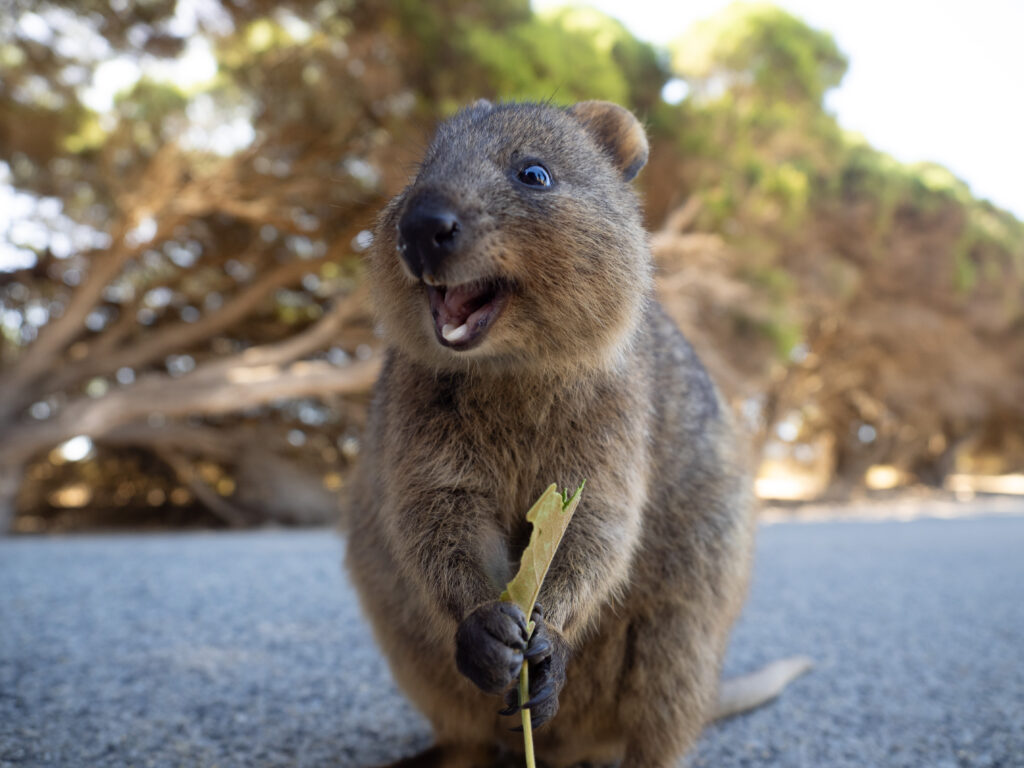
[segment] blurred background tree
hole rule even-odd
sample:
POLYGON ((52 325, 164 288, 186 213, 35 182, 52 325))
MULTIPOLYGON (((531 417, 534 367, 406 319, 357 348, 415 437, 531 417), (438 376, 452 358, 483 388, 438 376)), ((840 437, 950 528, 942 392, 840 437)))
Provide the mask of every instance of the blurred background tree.
POLYGON ((0 350, 0 527, 26 531, 102 525, 312 523, 329 521, 358 445, 368 391, 377 372, 379 343, 365 302, 360 254, 369 246, 375 211, 405 183, 434 122, 475 99, 614 100, 633 108, 650 126, 653 162, 640 177, 664 300, 704 355, 763 448, 762 492, 802 472, 816 493, 843 495, 864 487, 919 482, 940 485, 955 468, 999 474, 1024 463, 1024 227, 1012 216, 970 195, 965 185, 939 166, 904 167, 841 130, 823 106, 823 96, 841 80, 847 63, 830 36, 769 5, 737 5, 693 29, 665 52, 636 39, 618 22, 588 8, 535 15, 524 0, 457 2, 163 0, 75 2, 18 2, 0 23, 0 350), (683 80, 690 94, 675 105, 663 100, 663 85, 683 80))

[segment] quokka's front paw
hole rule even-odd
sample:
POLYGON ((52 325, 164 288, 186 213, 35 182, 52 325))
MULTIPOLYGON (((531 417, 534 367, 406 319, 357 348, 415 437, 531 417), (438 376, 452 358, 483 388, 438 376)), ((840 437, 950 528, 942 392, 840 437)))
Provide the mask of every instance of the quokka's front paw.
POLYGON ((527 625, 525 615, 518 606, 508 602, 494 601, 480 606, 464 618, 458 626, 455 639, 456 647, 456 665, 460 672, 485 692, 499 695, 518 678, 527 648, 527 625))
MULTIPOLYGON (((559 694, 566 683, 566 669, 570 653, 569 646, 559 633, 545 623, 541 606, 536 604, 531 619, 536 623, 524 656, 529 661, 529 698, 524 706, 530 710, 532 727, 538 728, 554 717, 559 707, 559 694)), ((500 714, 511 715, 519 712, 518 689, 512 689, 506 694, 505 701, 508 706, 500 714)))

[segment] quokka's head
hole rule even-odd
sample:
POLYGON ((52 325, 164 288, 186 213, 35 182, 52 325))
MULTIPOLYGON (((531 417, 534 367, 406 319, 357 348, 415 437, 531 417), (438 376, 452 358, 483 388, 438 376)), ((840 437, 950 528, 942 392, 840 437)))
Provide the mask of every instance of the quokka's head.
POLYGON ((650 290, 650 258, 637 201, 629 183, 647 161, 648 145, 642 126, 630 112, 609 102, 583 102, 566 109, 534 104, 492 104, 482 101, 462 111, 440 126, 413 181, 380 215, 370 259, 373 290, 388 341, 416 359, 436 368, 509 371, 528 366, 545 369, 606 364, 619 357, 640 320, 642 306, 650 290))

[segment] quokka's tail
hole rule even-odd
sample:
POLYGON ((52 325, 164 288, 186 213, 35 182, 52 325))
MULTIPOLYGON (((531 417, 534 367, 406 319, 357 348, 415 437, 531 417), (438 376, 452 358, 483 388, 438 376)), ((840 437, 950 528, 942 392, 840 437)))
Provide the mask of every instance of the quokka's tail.
POLYGON ((807 656, 796 656, 773 662, 751 674, 722 681, 720 685, 717 704, 709 721, 721 719, 759 707, 777 697, 788 684, 812 668, 814 662, 807 656))

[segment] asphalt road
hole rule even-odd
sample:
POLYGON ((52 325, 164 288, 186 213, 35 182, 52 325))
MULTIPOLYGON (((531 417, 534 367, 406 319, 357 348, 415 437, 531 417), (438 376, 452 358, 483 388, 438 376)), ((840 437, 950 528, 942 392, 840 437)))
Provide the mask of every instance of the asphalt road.
MULTIPOLYGON (((371 766, 415 751, 429 742, 428 727, 394 688, 339 567, 343 544, 334 534, 324 531, 86 537, 0 540, 0 766, 184 766, 264 768, 271 766, 371 766)), ((1021 516, 941 521, 784 524, 763 527, 752 597, 731 646, 727 671, 738 673, 786 654, 809 653, 818 666, 769 707, 710 727, 689 761, 690 766, 922 767, 1024 766, 1024 508, 1021 516)))

